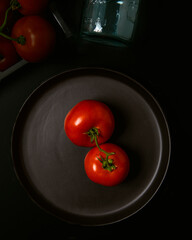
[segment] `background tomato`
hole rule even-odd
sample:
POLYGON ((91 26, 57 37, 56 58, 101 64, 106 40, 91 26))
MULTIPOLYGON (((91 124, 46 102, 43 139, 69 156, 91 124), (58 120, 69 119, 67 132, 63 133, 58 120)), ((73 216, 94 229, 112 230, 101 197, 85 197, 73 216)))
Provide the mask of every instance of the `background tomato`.
POLYGON ((14 47, 15 45, 16 50, 21 57, 30 62, 36 62, 40 61, 45 58, 51 53, 53 49, 55 44, 55 40, 56 36, 55 31, 51 24, 43 18, 39 16, 25 16, 18 20, 13 27, 12 32, 12 36, 13 38, 17 38, 23 35, 26 40, 25 44, 23 45, 14 41, 13 40, 14 47))
POLYGON ((5 70, 14 64, 19 60, 19 58, 13 45, 11 41, 0 37, 0 71, 4 71, 5 70))
POLYGON ((85 100, 80 102, 71 109, 67 115, 65 119, 64 126, 65 131, 70 140, 75 144, 79 146, 85 146, 90 147, 95 145, 94 139, 92 138, 91 133, 97 131, 98 135, 97 138, 99 144, 106 142, 111 136, 114 130, 115 123, 114 122, 114 117, 111 111, 108 106, 101 102, 94 100, 85 100), (91 143, 91 137, 93 141, 91 143))
POLYGON ((16 0, 20 3, 21 6, 18 10, 24 15, 33 15, 41 13, 47 6, 48 4, 48 0, 16 0))
POLYGON ((104 160, 107 156, 96 147, 92 148, 87 154, 84 161, 84 166, 86 173, 90 180, 91 180, 96 183, 106 186, 113 186, 118 184, 125 180, 129 172, 130 168, 130 162, 129 158, 124 150, 115 144, 108 143, 100 145, 100 146, 104 151, 109 152, 114 152, 115 154, 108 157, 111 162, 111 165, 113 165, 116 167, 110 171, 104 168, 103 164, 101 161, 101 156, 104 160))

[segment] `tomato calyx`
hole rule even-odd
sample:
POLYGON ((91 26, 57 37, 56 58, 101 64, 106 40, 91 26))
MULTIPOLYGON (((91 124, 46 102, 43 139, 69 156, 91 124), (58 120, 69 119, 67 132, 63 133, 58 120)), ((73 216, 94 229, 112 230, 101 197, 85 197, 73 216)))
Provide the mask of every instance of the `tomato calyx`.
POLYGON ((113 164, 114 160, 112 159, 108 159, 108 158, 107 154, 105 160, 101 155, 100 153, 100 159, 98 156, 97 158, 102 164, 102 168, 111 172, 116 169, 116 166, 113 164))
POLYGON ((9 40, 17 42, 18 44, 25 45, 26 41, 26 38, 22 35, 16 38, 13 38, 9 36, 8 35, 3 33, 0 31, 0 36, 1 36, 9 40))
POLYGON ((11 0, 10 4, 13 11, 18 9, 21 8, 21 4, 16 0, 11 0))
POLYGON ((100 153, 100 158, 97 157, 97 158, 102 164, 103 169, 110 171, 110 172, 116 169, 116 167, 113 163, 113 159, 109 159, 109 155, 110 156, 115 154, 115 152, 106 152, 105 150, 101 149, 98 143, 99 131, 99 129, 95 127, 91 128, 88 132, 85 133, 90 137, 90 141, 93 142, 94 140, 97 147, 98 147, 99 151, 105 154, 106 156, 107 157, 103 158, 100 153))
POLYGON ((95 139, 96 136, 96 139, 98 135, 99 137, 99 129, 95 127, 91 128, 88 132, 84 133, 87 134, 90 138, 91 144, 95 139))

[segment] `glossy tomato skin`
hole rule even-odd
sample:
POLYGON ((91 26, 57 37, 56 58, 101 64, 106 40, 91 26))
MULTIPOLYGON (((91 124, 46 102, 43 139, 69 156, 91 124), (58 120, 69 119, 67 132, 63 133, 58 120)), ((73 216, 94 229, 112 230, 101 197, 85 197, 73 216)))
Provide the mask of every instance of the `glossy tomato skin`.
POLYGON ((13 27, 12 32, 12 36, 13 38, 17 38, 21 35, 25 37, 26 41, 27 42, 23 45, 22 45, 14 41, 13 42, 14 45, 19 55, 24 59, 30 62, 38 62, 44 59, 53 51, 55 43, 56 37, 55 31, 51 24, 46 20, 42 17, 33 15, 34 16, 25 16, 21 18, 17 21, 13 27))
POLYGON ((115 152, 115 154, 110 156, 109 155, 109 159, 112 159, 114 164, 116 168, 110 172, 110 171, 105 169, 102 167, 102 163, 97 159, 100 158, 100 154, 104 159, 106 157, 104 153, 100 152, 98 148, 96 147, 92 148, 87 154, 84 161, 84 165, 85 171, 90 180, 91 180, 96 183, 99 184, 106 186, 114 186, 119 184, 124 181, 128 174, 130 170, 130 161, 128 156, 124 150, 117 145, 115 144, 110 143, 107 143, 100 145, 101 149, 108 152, 115 152))
POLYGON ((21 7, 18 10, 24 15, 35 15, 41 13, 43 11, 44 11, 48 4, 48 0, 16 0, 20 3, 21 7))
POLYGON ((19 58, 19 57, 12 43, 12 41, 5 39, 0 37, 0 71, 4 71, 13 65, 17 62, 18 62, 19 58))
POLYGON ((64 128, 67 135, 70 140, 76 145, 81 146, 90 147, 95 146, 95 141, 91 142, 91 140, 87 133, 91 128, 97 128, 99 133, 98 140, 99 144, 106 142, 111 136, 114 130, 115 124, 114 117, 111 111, 107 105, 99 101, 93 100, 83 100, 73 107, 68 113, 65 119, 64 124, 64 128))

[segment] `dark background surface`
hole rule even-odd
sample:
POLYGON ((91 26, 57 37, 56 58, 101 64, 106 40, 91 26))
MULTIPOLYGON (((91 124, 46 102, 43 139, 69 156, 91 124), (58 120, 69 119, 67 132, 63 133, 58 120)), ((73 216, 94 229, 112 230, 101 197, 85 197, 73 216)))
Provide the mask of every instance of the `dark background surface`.
POLYGON ((187 195, 187 171, 190 160, 188 139, 191 131, 189 115, 190 111, 189 103, 190 97, 190 88, 188 80, 184 75, 181 66, 184 60, 181 56, 181 40, 183 36, 175 1, 143 0, 134 42, 125 49, 109 47, 83 42, 78 38, 79 22, 81 15, 82 1, 74 0, 58 1, 59 8, 75 37, 72 39, 66 40, 63 34, 56 24, 57 36, 57 44, 54 54, 42 63, 28 64, 0 82, 0 239, 12 239, 9 237, 17 237, 21 239, 32 239, 36 238, 53 239, 96 239, 103 236, 108 239, 115 238, 123 234, 129 237, 150 237, 154 239, 154 235, 163 237, 169 233, 183 236, 186 232, 185 218, 188 214, 187 195), (29 197, 18 181, 14 172, 11 156, 11 133, 17 114, 23 103, 32 91, 47 79, 66 70, 78 67, 91 67, 89 66, 109 68, 125 73, 139 82, 150 91, 160 104, 166 116, 170 129, 172 144, 172 151, 169 169, 162 186, 152 200, 141 210, 136 214, 127 219, 112 225, 100 227, 85 227, 72 225, 61 221, 40 209, 29 197))

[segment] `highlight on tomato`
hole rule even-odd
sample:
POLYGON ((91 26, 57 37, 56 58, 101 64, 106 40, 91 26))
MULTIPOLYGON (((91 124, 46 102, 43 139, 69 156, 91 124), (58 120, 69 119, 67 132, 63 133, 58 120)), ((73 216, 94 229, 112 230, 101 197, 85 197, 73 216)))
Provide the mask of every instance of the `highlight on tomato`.
POLYGON ((107 141, 111 137, 114 130, 115 125, 115 121, 112 112, 109 107, 105 104, 99 101, 93 100, 83 100, 74 106, 68 113, 64 121, 64 127, 66 134, 71 141, 75 144, 79 146, 92 147, 96 145, 96 139, 99 145, 107 141))
POLYGON ((123 182, 126 178, 127 177, 130 170, 130 161, 128 156, 124 150, 122 148, 115 144, 110 143, 106 143, 99 146, 92 148, 87 154, 84 160, 84 165, 85 171, 89 179, 94 182, 105 186, 114 186, 123 182))

